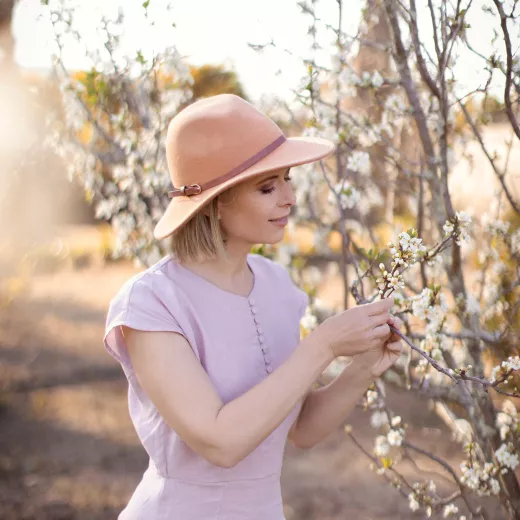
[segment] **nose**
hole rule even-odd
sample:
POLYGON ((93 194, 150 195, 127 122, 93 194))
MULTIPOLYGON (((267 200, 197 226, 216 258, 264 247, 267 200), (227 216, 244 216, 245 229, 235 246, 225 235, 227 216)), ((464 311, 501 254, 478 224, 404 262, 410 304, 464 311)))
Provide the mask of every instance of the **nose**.
POLYGON ((296 198, 294 190, 290 183, 285 183, 284 189, 282 191, 282 195, 280 203, 281 206, 287 206, 289 207, 293 206, 296 202, 296 198))

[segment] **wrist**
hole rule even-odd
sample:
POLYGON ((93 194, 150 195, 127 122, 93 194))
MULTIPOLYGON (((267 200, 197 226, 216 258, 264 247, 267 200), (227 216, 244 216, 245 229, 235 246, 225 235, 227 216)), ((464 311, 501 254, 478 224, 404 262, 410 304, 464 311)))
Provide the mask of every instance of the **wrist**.
POLYGON ((327 342, 315 331, 304 338, 301 343, 304 345, 305 349, 311 352, 317 363, 325 369, 335 358, 333 350, 327 342))
POLYGON ((355 374, 361 380, 371 381, 375 380, 377 376, 373 372, 372 367, 373 369, 374 362, 367 363, 363 362, 362 354, 353 357, 353 361, 351 365, 355 374))

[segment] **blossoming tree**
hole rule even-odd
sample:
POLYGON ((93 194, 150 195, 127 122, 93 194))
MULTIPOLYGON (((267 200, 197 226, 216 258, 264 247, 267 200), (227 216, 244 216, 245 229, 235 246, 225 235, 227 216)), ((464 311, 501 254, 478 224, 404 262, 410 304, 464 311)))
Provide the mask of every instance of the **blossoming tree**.
MULTIPOLYGON (((314 227, 315 251, 334 260, 332 268, 343 280, 345 308, 352 297, 357 304, 393 294, 405 331, 397 332, 409 347, 407 355, 379 377, 363 398, 362 407, 371 413, 371 423, 378 431, 371 450, 358 440, 350 425, 344 430, 371 461, 371 467, 396 488, 414 510, 422 510, 429 516, 491 519, 482 499, 495 499, 507 519, 520 518, 520 486, 517 476, 520 433, 516 371, 520 368, 518 353, 518 263, 520 252, 519 209, 509 177, 508 157, 501 161, 482 137, 487 118, 469 111, 468 94, 487 96, 493 81, 502 86, 504 109, 511 132, 508 149, 520 135, 516 105, 520 91, 518 69, 509 32, 517 27, 515 6, 499 0, 487 1, 482 12, 501 36, 491 42, 492 52, 479 50, 468 20, 483 5, 468 1, 428 0, 424 9, 413 0, 368 0, 358 32, 352 36, 344 28, 343 0, 309 0, 298 3, 309 20, 310 51, 303 59, 308 73, 296 95, 301 105, 297 121, 305 120, 305 133, 335 140, 337 148, 333 159, 298 169, 296 223, 314 227), (464 457, 459 469, 407 438, 407 424, 386 402, 386 385, 405 389, 432 403, 456 434, 464 457), (449 181, 456 153, 462 155, 469 142, 477 142, 495 175, 499 189, 495 204, 483 215, 472 215, 469 208, 455 207, 449 181), (448 473, 453 492, 442 496, 433 480, 410 482, 399 470, 399 460, 414 453, 426 456, 448 473), (482 61, 482 84, 471 92, 462 92, 456 63, 463 51, 478 55, 482 61), (321 17, 318 10, 323 3, 338 5, 337 24, 321 17), (338 259, 327 245, 332 232, 342 237, 338 259), (334 40, 332 50, 319 47, 326 38, 334 40), (488 371, 487 359, 494 360, 495 367, 488 371), (456 117, 463 117, 463 125, 455 125, 456 117)), ((58 53, 54 68, 61 85, 66 113, 66 139, 58 130, 48 137, 70 164, 71 175, 78 175, 101 218, 111 221, 117 240, 115 254, 137 257, 143 264, 150 264, 165 252, 152 239, 152 229, 167 203, 168 178, 162 145, 168 121, 191 98, 193 77, 174 47, 150 58, 138 52, 132 60, 120 55, 117 35, 123 16, 102 20, 104 51, 92 53, 93 69, 79 80, 67 71, 58 53)), ((301 326, 310 331, 330 310, 314 297, 322 273, 306 266, 294 244, 284 244, 268 251, 291 269, 293 275, 313 296, 301 326)), ((48 5, 57 34, 58 48, 62 49, 65 35, 78 37, 72 10, 63 2, 49 0, 48 5)), ((150 2, 142 4, 147 17, 150 2)))
MULTIPOLYGON (((393 294, 406 330, 398 333, 410 348, 406 357, 385 373, 365 395, 362 407, 372 412, 371 424, 379 430, 372 451, 361 445, 349 424, 344 430, 373 463, 371 467, 399 490, 414 511, 422 508, 428 517, 491 518, 478 497, 495 496, 506 518, 520 518, 520 486, 516 471, 519 465, 520 420, 515 403, 520 403, 516 372, 520 367, 518 352, 518 263, 520 249, 519 206, 513 195, 508 159, 514 140, 520 138, 515 104, 518 100, 518 75, 509 32, 516 22, 515 6, 496 0, 483 6, 461 1, 452 3, 429 1, 419 16, 415 0, 368 0, 357 35, 349 35, 343 28, 343 2, 338 0, 338 19, 335 26, 319 14, 323 0, 298 2, 303 12, 309 19, 310 52, 303 58, 308 71, 298 96, 307 114, 306 134, 326 136, 337 144, 335 157, 318 168, 307 166, 298 188, 298 209, 300 220, 317 224, 316 249, 326 254, 329 235, 333 231, 341 235, 340 259, 346 306, 350 294, 358 304, 393 294), (433 402, 462 445, 464 458, 458 473, 448 462, 407 439, 405 422, 386 403, 385 383, 405 389, 433 402), (496 202, 482 216, 471 215, 471 208, 455 208, 449 182, 456 150, 462 156, 469 142, 477 142, 497 179, 496 202), (469 111, 468 95, 480 94, 485 102, 494 79, 501 86, 511 137, 506 144, 507 156, 504 162, 489 147, 481 135, 489 118, 476 116, 469 111), (453 493, 441 497, 433 480, 409 482, 398 470, 398 461, 412 453, 422 454, 447 471, 453 481, 453 493), (457 74, 458 57, 465 52, 479 55, 484 72, 481 84, 474 91, 464 92, 457 74), (469 21, 476 10, 498 29, 489 56, 475 47, 469 21), (373 232, 381 221, 393 229, 390 243, 373 232), (395 232, 397 219, 411 224, 407 231, 395 232), (319 46, 328 36, 334 42, 332 50, 319 46), (486 370, 489 357, 497 363, 490 373, 486 370), (457 116, 463 117, 464 125, 455 125, 457 116)), ((310 330, 318 323, 320 302, 312 302, 303 325, 310 330)), ((281 249, 286 263, 296 266, 294 245, 281 249)), ((314 290, 321 276, 295 273, 314 290)))

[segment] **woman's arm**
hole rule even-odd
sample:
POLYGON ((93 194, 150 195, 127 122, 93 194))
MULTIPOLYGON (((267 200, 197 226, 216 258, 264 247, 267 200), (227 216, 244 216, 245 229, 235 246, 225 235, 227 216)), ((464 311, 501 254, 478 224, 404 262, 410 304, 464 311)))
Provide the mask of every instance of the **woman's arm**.
POLYGON ((187 340, 180 334, 169 332, 146 332, 123 327, 123 332, 129 355, 139 382, 169 426, 197 453, 212 463, 224 467, 232 467, 254 450, 289 414, 332 360, 330 350, 317 341, 315 334, 307 336, 284 363, 267 378, 244 394, 224 405, 207 374, 200 364, 187 340))
MULTIPOLYGON (((343 370, 341 374, 325 387, 313 390, 305 397, 299 416, 291 428, 288 438, 296 447, 309 448, 322 440, 342 423, 352 410, 372 382, 396 362, 402 351, 403 345, 399 335, 393 332, 388 339, 380 348, 367 351, 361 354, 354 356, 352 362, 343 370)), ((398 330, 402 325, 402 321, 398 317, 390 316, 388 323, 398 330)))
POLYGON ((291 428, 288 437, 292 444, 300 448, 310 448, 322 440, 341 425, 363 395, 375 378, 369 370, 356 364, 355 356, 353 362, 344 368, 340 375, 326 386, 312 390, 304 400, 299 416, 291 428))

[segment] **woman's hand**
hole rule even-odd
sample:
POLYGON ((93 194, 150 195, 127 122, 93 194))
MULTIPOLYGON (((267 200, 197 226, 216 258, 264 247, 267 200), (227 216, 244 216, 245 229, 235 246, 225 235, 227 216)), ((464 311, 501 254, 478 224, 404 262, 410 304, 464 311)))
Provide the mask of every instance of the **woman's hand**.
MULTIPOLYGON (((394 364, 404 351, 404 343, 399 335, 392 331, 390 336, 386 342, 379 348, 362 353, 354 357, 354 363, 359 366, 365 368, 373 377, 378 377, 394 364)), ((390 319, 387 323, 400 331, 403 322, 398 318, 391 315, 390 319)))
POLYGON ((352 356, 376 349, 378 352, 390 336, 390 327, 387 323, 391 323, 392 317, 389 313, 395 300, 391 297, 376 302, 357 306, 337 314, 327 319, 312 332, 318 339, 319 343, 328 348, 332 359, 339 356, 352 356))

